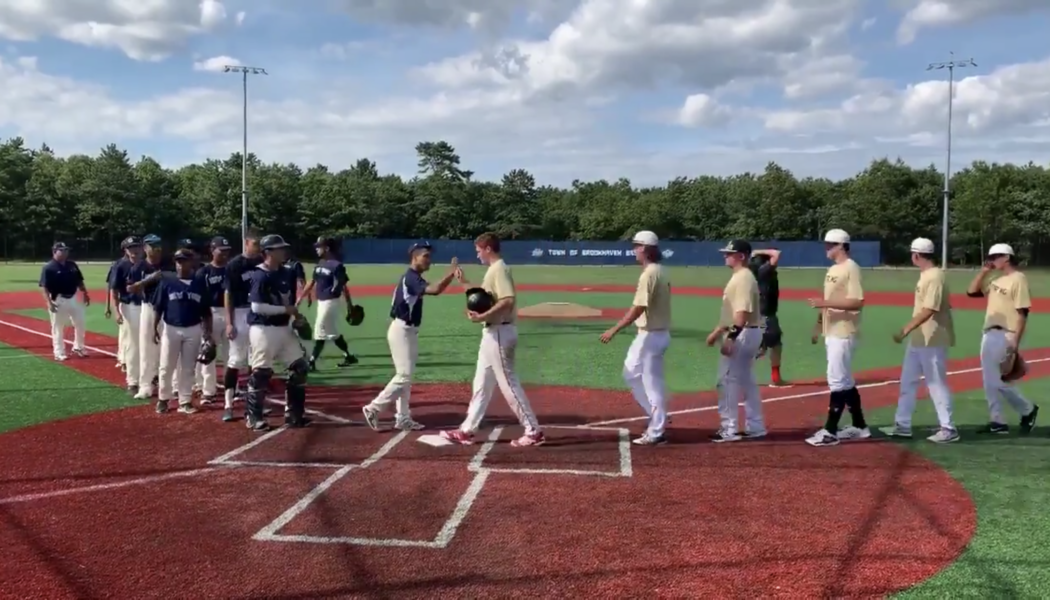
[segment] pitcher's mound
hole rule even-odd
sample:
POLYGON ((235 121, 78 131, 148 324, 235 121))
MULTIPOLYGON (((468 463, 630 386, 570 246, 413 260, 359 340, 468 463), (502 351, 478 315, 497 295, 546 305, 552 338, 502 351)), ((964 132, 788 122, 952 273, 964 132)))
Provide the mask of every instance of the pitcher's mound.
POLYGON ((601 319, 616 318, 622 314, 623 309, 596 308, 574 303, 564 302, 546 302, 522 308, 518 312, 518 316, 522 318, 573 319, 601 319))

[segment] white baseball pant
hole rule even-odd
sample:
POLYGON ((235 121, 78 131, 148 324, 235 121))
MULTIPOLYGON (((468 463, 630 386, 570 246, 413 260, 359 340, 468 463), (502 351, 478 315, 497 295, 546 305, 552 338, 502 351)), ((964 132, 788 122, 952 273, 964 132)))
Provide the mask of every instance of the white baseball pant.
POLYGON ((73 350, 78 351, 85 351, 85 327, 84 306, 76 296, 68 298, 58 296, 53 301, 55 309, 49 312, 53 350, 55 358, 63 358, 67 356, 65 348, 65 334, 67 327, 71 324, 74 329, 74 337, 73 350))
POLYGON ((128 328, 125 322, 122 319, 118 324, 118 343, 116 360, 119 365, 126 365, 126 350, 128 343, 128 337, 129 333, 128 328))
POLYGON ((663 436, 666 426, 669 395, 667 390, 664 373, 664 360, 670 341, 669 331, 651 331, 639 330, 627 353, 623 367, 623 378, 630 389, 635 400, 649 419, 647 434, 652 437, 663 436))
POLYGON ((247 324, 247 317, 249 312, 249 308, 236 308, 234 311, 234 325, 236 333, 234 340, 228 340, 228 358, 226 364, 227 368, 244 369, 249 366, 250 344, 250 337, 249 328, 247 324))
POLYGON ((341 297, 335 299, 319 300, 317 304, 317 311, 316 322, 314 328, 314 340, 333 340, 337 338, 341 335, 339 331, 339 323, 340 317, 346 314, 345 299, 341 297))
POLYGON ((732 353, 728 356, 720 356, 717 387, 718 393, 718 409, 722 431, 727 435, 735 435, 739 433, 739 403, 743 400, 745 416, 745 431, 754 434, 764 434, 766 430, 764 423, 760 393, 753 371, 756 356, 762 340, 762 330, 756 327, 744 328, 736 339, 732 353))
POLYGON ((123 318, 122 333, 123 335, 119 342, 123 348, 126 382, 128 386, 140 386, 140 363, 139 340, 141 309, 141 305, 122 303, 118 308, 123 318))
POLYGON ((139 395, 145 397, 153 394, 153 380, 159 376, 160 346, 154 339, 155 318, 156 312, 152 304, 143 303, 140 310, 139 329, 139 343, 138 347, 139 357, 139 384, 140 390, 139 395))
POLYGON ((196 359, 199 353, 202 340, 202 327, 198 325, 190 327, 175 327, 163 323, 161 330, 161 337, 159 363, 159 383, 158 400, 167 401, 174 399, 176 392, 178 400, 181 405, 191 404, 192 399, 194 375, 197 363, 196 359))
POLYGON ((473 433, 478 429, 494 393, 496 387, 498 386, 513 412, 524 428, 527 435, 538 433, 540 429, 535 415, 515 372, 515 357, 518 338, 516 326, 512 324, 491 325, 484 328, 480 345, 472 398, 469 405, 466 418, 460 427, 461 431, 473 433))
POLYGON ((252 370, 261 369, 273 369, 276 362, 288 367, 296 361, 305 357, 305 352, 296 333, 289 327, 278 327, 253 325, 248 328, 249 345, 250 343, 249 365, 252 370))
POLYGON ((1014 335, 1000 329, 989 329, 983 333, 980 352, 983 386, 989 409, 991 421, 997 423, 1005 423, 1002 411, 1001 398, 1006 400, 1019 415, 1027 415, 1033 410, 1033 404, 1027 399, 1013 386, 1002 381, 1001 365, 1007 357, 1009 342, 1008 336, 1014 335))
POLYGON ((911 429, 912 419, 916 405, 921 379, 924 378, 940 424, 941 429, 955 429, 953 422, 953 404, 950 390, 947 384, 947 347, 942 346, 930 347, 914 347, 909 345, 905 353, 902 369, 898 402, 895 418, 895 423, 904 428, 911 429))
POLYGON ((195 387, 199 388, 204 396, 211 397, 217 395, 218 388, 217 375, 217 363, 221 360, 226 360, 230 344, 225 334, 226 319, 224 307, 212 308, 212 324, 217 351, 217 359, 206 365, 198 363, 195 372, 195 387))
POLYGON ((825 340, 827 364, 827 371, 826 376, 829 389, 833 392, 849 390, 857 386, 852 371, 852 356, 857 344, 855 336, 843 337, 835 337, 827 336, 825 340))
POLYGON ((388 328, 387 339, 395 369, 395 374, 385 388, 370 404, 373 408, 382 409, 396 401, 396 418, 401 419, 410 417, 410 403, 412 378, 418 357, 418 328, 410 325, 399 319, 394 319, 388 328))

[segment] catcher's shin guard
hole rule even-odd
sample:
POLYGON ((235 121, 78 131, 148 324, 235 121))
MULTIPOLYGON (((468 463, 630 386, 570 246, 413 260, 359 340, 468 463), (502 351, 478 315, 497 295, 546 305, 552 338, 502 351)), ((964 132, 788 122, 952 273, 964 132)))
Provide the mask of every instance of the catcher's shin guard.
POLYGON ((269 382, 273 375, 272 369, 265 368, 253 369, 248 379, 248 392, 246 398, 246 415, 249 420, 260 421, 265 417, 263 412, 265 400, 269 387, 269 382))
POLYGON ((305 416, 306 392, 306 385, 309 368, 309 363, 304 359, 298 359, 289 366, 289 372, 286 387, 286 401, 287 405, 286 422, 293 427, 305 426, 308 422, 305 416))

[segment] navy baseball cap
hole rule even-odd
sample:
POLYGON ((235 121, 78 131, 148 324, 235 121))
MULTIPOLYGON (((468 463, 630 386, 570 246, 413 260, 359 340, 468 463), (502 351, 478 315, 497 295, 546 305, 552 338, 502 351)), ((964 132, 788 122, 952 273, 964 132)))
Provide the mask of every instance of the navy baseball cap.
POLYGON ((210 245, 213 250, 227 250, 231 249, 231 245, 227 239, 223 237, 215 237, 211 240, 210 245))
POLYGON ((187 249, 193 249, 195 246, 194 242, 189 238, 185 238, 179 240, 177 244, 178 248, 187 249))
POLYGON ((192 259, 195 256, 191 249, 183 248, 176 251, 174 255, 174 261, 183 261, 192 259))
POLYGON ((334 249, 336 246, 336 240, 333 238, 320 236, 317 240, 314 245, 315 248, 323 247, 325 248, 334 249))
POLYGON ((751 256, 752 248, 749 242, 742 240, 732 240, 723 248, 719 250, 721 253, 726 254, 740 253, 746 256, 751 256))
POLYGON ((52 249, 53 252, 62 251, 66 251, 70 249, 64 242, 58 241, 53 244, 52 249))
POLYGON ((282 236, 274 234, 263 236, 260 242, 261 247, 265 250, 270 250, 290 247, 290 245, 284 240, 282 236))
POLYGON ((149 234, 143 237, 142 242, 147 245, 157 245, 161 243, 162 239, 155 234, 149 234))
POLYGON ((138 247, 142 247, 142 240, 135 236, 129 236, 122 241, 121 246, 122 249, 126 249, 138 247))
POLYGON ((422 240, 417 242, 413 243, 409 250, 410 254, 414 253, 419 250, 429 250, 433 251, 433 247, 431 243, 425 240, 422 240))

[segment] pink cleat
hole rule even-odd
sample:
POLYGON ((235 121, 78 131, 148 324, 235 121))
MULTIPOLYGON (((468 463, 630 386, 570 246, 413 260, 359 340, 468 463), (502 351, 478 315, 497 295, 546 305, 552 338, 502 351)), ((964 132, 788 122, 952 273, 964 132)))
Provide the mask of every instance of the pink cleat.
POLYGON ((511 442, 511 445, 515 447, 525 447, 538 446, 544 444, 546 440, 544 434, 541 432, 537 432, 532 434, 527 434, 511 442))
POLYGON ((441 430, 440 435, 443 439, 465 445, 471 445, 474 443, 473 434, 456 429, 452 430, 441 430))

